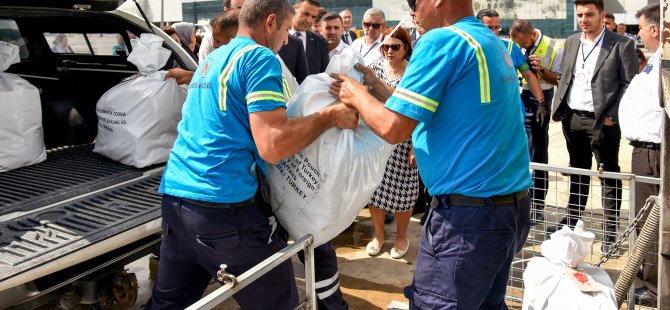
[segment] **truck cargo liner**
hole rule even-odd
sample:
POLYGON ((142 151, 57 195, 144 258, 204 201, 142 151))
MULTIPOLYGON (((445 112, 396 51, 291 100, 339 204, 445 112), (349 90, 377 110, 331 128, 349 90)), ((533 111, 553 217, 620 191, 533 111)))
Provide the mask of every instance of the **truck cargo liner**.
POLYGON ((49 262, 76 251, 86 251, 87 247, 93 246, 98 242, 120 233, 156 219, 160 217, 161 194, 156 191, 162 177, 159 171, 138 180, 88 196, 67 202, 4 222, 0 223, 0 282, 17 274, 49 262))
POLYGON ((113 161, 101 155, 92 152, 94 145, 88 144, 52 150, 48 152, 46 161, 38 164, 0 173, 0 215, 18 211, 27 211, 92 191, 106 187, 141 176, 142 170, 113 161))

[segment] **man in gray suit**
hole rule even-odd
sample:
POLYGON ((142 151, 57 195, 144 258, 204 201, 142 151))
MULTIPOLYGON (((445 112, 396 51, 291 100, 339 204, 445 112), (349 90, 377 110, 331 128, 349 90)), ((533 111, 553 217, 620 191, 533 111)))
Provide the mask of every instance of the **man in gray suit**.
MULTIPOLYGON (((563 61, 551 117, 556 121, 561 121, 570 159, 570 167, 592 169, 592 153, 604 171, 619 172, 618 156, 621 133, 618 123, 618 109, 620 100, 630 82, 638 71, 638 62, 633 41, 605 29, 603 23, 605 16, 603 0, 574 1, 579 26, 582 31, 566 38, 563 61)), ((601 249, 604 253, 616 239, 617 225, 621 196, 621 181, 601 178, 604 214, 604 227, 605 233, 601 249)), ((573 174, 570 178, 569 216, 561 221, 561 224, 575 225, 587 201, 590 177, 573 174)), ((550 233, 560 229, 560 225, 547 228, 550 233)))

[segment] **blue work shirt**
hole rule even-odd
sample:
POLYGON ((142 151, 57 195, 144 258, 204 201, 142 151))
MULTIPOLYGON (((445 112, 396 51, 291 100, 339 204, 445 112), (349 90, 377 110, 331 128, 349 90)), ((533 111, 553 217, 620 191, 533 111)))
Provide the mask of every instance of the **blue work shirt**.
POLYGON ((386 102, 386 107, 419 122, 412 136, 420 175, 431 195, 448 194, 458 194, 476 197, 486 197, 509 194, 528 189, 531 185, 528 148, 519 96, 517 74, 506 48, 493 33, 472 15, 461 20, 451 27, 434 29, 430 31, 418 41, 403 79, 391 98, 386 102))
POLYGON ((254 196, 257 188, 257 183, 253 168, 255 162, 262 170, 264 166, 254 142, 250 128, 249 113, 272 110, 286 107, 282 85, 282 72, 280 63, 272 51, 258 45, 249 37, 236 37, 227 45, 217 49, 209 55, 194 73, 182 111, 183 118, 178 126, 178 135, 168 161, 159 190, 160 192, 179 197, 211 202, 232 203, 246 200, 254 196), (250 49, 241 55, 242 49, 250 49), (236 62, 231 61, 239 56, 236 62))

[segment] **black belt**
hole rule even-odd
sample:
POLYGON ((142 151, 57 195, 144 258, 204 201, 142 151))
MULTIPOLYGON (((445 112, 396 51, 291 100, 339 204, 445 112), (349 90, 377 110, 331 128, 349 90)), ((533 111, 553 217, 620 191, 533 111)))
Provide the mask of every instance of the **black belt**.
POLYGON ((471 197, 457 194, 441 195, 436 196, 446 205, 463 206, 472 207, 487 206, 507 204, 514 203, 527 196, 529 192, 525 191, 521 191, 516 193, 506 195, 502 195, 494 196, 487 198, 471 197))
POLYGON ((231 208, 242 207, 250 204, 254 202, 255 200, 253 197, 251 198, 241 202, 231 203, 222 203, 202 201, 198 200, 194 200, 183 198, 181 199, 184 201, 191 204, 203 207, 212 208, 231 208))
POLYGON ((578 110, 572 110, 573 113, 580 116, 584 116, 587 117, 596 119, 595 118, 595 114, 594 112, 578 110))
POLYGON ((657 143, 648 142, 638 141, 632 141, 631 140, 630 145, 636 148, 643 148, 647 149, 660 150, 661 144, 657 143))

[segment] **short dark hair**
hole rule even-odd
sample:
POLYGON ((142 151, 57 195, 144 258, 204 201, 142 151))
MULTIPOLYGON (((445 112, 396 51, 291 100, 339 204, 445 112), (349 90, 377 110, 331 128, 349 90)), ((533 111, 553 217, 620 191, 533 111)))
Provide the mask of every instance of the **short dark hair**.
POLYGON ((338 19, 342 22, 344 22, 343 21, 340 15, 335 13, 329 12, 322 16, 320 22, 323 22, 331 20, 338 19))
POLYGON ((635 16, 639 19, 643 15, 647 21, 651 24, 655 25, 660 26, 660 4, 650 4, 646 6, 637 11, 635 16))
POLYGON ((164 27, 159 28, 169 36, 173 35, 171 34, 176 34, 176 31, 174 27, 168 26, 162 26, 164 27))
POLYGON ((304 2, 306 2, 311 5, 318 6, 316 7, 321 7, 321 5, 319 1, 317 0, 296 0, 295 5, 297 6, 304 2))
POLYGON ((489 17, 491 18, 500 16, 498 12, 496 10, 490 9, 486 8, 488 9, 483 9, 478 12, 476 16, 479 20, 482 20, 483 17, 489 17))
POLYGON ((231 0, 223 0, 223 3, 224 9, 230 9, 231 7, 231 0))
POLYGON ((510 27, 510 34, 514 33, 518 33, 526 35, 528 35, 532 34, 535 29, 534 25, 528 20, 522 19, 518 19, 520 20, 515 20, 510 27))
POLYGON ((220 13, 214 18, 210 22, 210 26, 213 28, 217 27, 222 30, 233 27, 237 28, 239 24, 239 10, 228 10, 220 13))
POLYGON ((295 14, 293 7, 287 0, 246 0, 239 14, 239 23, 251 27, 256 26, 264 21, 271 14, 276 14, 278 22, 283 21, 287 16, 295 14))
POLYGON ((328 13, 328 12, 325 7, 319 7, 319 8, 316 19, 314 19, 318 22, 320 22, 323 16, 328 13))
POLYGON ((606 13, 605 17, 606 19, 610 19, 615 20, 615 18, 613 14, 611 13, 606 13))
POLYGON ((574 3, 575 6, 580 5, 586 5, 593 4, 595 5, 597 10, 600 12, 604 11, 604 1, 602 0, 575 0, 574 3))

